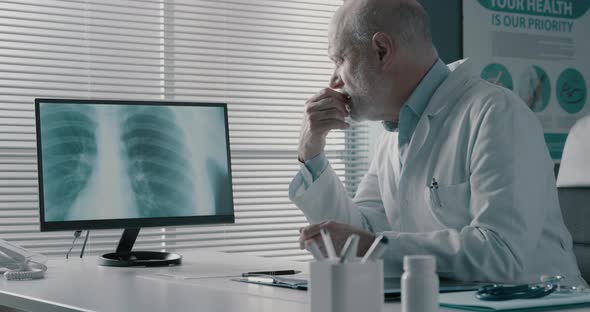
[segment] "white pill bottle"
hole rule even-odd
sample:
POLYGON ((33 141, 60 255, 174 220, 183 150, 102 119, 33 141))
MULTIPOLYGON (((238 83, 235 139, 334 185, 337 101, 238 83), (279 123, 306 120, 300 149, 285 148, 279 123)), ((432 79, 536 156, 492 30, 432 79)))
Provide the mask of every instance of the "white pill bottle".
POLYGON ((404 257, 403 266, 404 272, 401 279, 401 298, 402 312, 435 312, 439 310, 439 279, 436 273, 436 262, 434 257, 429 255, 412 255, 404 257))

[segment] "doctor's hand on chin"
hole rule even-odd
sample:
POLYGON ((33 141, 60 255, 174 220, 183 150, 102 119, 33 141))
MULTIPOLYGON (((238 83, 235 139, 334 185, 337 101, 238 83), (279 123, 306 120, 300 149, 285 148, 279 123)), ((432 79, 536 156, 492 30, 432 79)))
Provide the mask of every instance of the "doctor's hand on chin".
POLYGON ((305 107, 305 116, 300 135, 298 154, 299 160, 302 162, 312 159, 323 151, 326 143, 326 137, 330 130, 337 129, 346 129, 350 125, 343 120, 349 115, 346 107, 349 103, 349 98, 345 95, 329 88, 324 88, 307 101, 305 107))
POLYGON ((325 257, 327 256, 326 249, 321 237, 320 230, 325 229, 330 235, 337 255, 339 255, 347 239, 351 234, 355 234, 359 235, 359 239, 357 252, 357 256, 363 256, 369 248, 375 238, 374 234, 347 224, 340 223, 333 221, 325 221, 318 224, 314 224, 300 228, 300 234, 299 241, 301 249, 306 249, 312 241, 315 242, 325 257))

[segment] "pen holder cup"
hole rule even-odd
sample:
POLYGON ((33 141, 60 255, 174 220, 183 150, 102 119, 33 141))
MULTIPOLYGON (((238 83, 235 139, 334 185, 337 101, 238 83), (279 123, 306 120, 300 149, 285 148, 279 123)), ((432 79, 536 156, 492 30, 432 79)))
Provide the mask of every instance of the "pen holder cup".
POLYGON ((342 263, 338 263, 331 261, 316 261, 310 263, 310 296, 311 312, 378 312, 382 311, 384 299, 383 272, 383 260, 369 261, 360 264, 360 258, 356 258, 349 262, 342 263))

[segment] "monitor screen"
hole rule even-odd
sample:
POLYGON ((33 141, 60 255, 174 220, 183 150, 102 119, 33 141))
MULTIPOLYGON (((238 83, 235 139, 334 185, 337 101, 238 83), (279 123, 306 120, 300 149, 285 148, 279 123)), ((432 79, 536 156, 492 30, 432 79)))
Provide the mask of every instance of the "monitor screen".
POLYGON ((42 231, 83 229, 120 228, 221 223, 234 223, 227 115, 227 106, 223 104, 166 102, 36 99, 35 108, 37 127, 37 150, 39 185, 40 222, 42 231))

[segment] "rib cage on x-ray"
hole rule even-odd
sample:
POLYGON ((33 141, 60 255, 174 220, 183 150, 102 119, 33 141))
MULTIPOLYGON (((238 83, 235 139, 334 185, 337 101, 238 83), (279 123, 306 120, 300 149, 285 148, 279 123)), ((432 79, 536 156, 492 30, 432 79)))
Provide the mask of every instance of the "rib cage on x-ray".
POLYGON ((94 170, 97 158, 96 129, 98 125, 95 119, 95 108, 87 106, 57 105, 51 105, 42 110, 40 114, 42 119, 43 147, 42 152, 44 160, 44 179, 57 182, 45 184, 44 200, 46 204, 52 207, 60 207, 60 209, 52 209, 45 218, 63 220, 69 209, 80 193, 86 186, 94 170))
POLYGON ((180 128, 176 113, 169 107, 108 105, 97 107, 72 104, 47 104, 40 110, 42 142, 44 200, 46 220, 63 220, 107 217, 112 215, 112 209, 118 211, 116 217, 136 218, 182 216, 194 215, 197 210, 196 203, 195 172, 191 162, 191 153, 187 148, 186 130, 180 128), (97 194, 111 197, 110 191, 123 194, 96 201, 97 194), (116 167, 112 162, 122 165, 116 167))
POLYGON ((126 165, 127 172, 134 195, 134 199, 142 217, 164 217, 174 215, 188 215, 194 210, 194 192, 193 169, 189 160, 189 153, 185 146, 185 135, 177 125, 175 113, 169 107, 151 107, 147 106, 139 109, 136 107, 131 109, 123 107, 121 111, 120 127, 121 141, 123 148, 123 161, 126 165))

